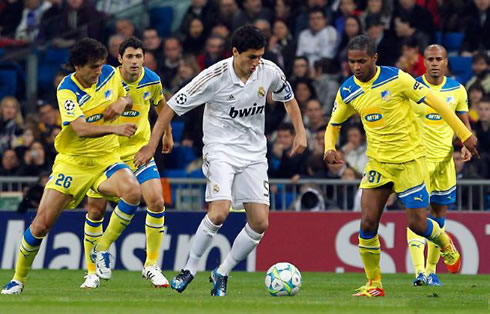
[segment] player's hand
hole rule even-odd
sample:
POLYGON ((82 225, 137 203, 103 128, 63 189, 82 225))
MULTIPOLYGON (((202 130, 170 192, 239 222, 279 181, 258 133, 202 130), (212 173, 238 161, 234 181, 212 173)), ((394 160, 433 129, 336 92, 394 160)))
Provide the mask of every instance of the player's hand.
POLYGON ((129 137, 135 134, 135 133, 137 129, 137 125, 133 123, 125 123, 127 124, 123 124, 115 126, 115 130, 114 134, 121 136, 129 137))
POLYGON ((471 152, 464 146, 463 146, 461 150, 461 155, 463 162, 467 162, 471 160, 472 156, 471 152))
POLYGON ((124 111, 126 107, 126 104, 122 101, 118 100, 110 105, 105 111, 104 114, 104 120, 109 121, 113 121, 117 119, 124 111))
POLYGON ((339 157, 341 156, 337 153, 338 152, 333 150, 329 150, 324 153, 324 160, 326 160, 328 164, 342 164, 345 162, 339 157))
POLYGON ((171 132, 165 132, 162 138, 162 153, 167 154, 171 153, 172 150, 174 146, 174 142, 173 137, 171 132))
POLYGON ((134 161, 134 163, 135 167, 139 167, 149 162, 154 155, 155 153, 156 148, 148 144, 144 146, 135 154, 134 161))
POLYGON ((472 155, 472 156, 476 156, 479 160, 480 157, 477 148, 477 144, 478 140, 475 135, 471 135, 467 140, 463 142, 463 144, 469 151, 472 155))
POLYGON ((292 157, 298 154, 300 154, 304 152, 307 147, 307 143, 306 136, 305 134, 301 134, 297 133, 294 139, 293 146, 290 153, 290 157, 292 157))

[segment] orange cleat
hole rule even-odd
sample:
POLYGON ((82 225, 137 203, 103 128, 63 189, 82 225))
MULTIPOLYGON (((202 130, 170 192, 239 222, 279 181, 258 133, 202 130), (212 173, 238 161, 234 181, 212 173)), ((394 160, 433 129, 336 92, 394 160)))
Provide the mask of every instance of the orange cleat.
POLYGON ((441 247, 441 255, 443 258, 447 268, 450 273, 458 273, 460 270, 462 262, 462 259, 460 254, 456 248, 451 238, 450 239, 450 244, 448 245, 443 249, 441 247))

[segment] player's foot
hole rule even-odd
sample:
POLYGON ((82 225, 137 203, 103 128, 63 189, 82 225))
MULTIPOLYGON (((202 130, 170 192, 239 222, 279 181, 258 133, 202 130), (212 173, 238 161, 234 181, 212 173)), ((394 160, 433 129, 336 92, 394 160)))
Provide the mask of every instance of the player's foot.
POLYGON ((362 296, 371 297, 381 297, 385 296, 384 291, 384 289, 376 286, 372 284, 372 281, 368 281, 366 285, 356 289, 356 293, 352 295, 358 297, 362 296))
POLYGON ((218 273, 217 268, 211 273, 210 280, 210 281, 213 285, 211 292, 212 297, 213 296, 226 296, 227 284, 228 276, 224 276, 218 273))
POLYGON ((172 279, 170 284, 172 289, 174 289, 181 294, 192 281, 194 277, 189 270, 186 270, 182 269, 180 273, 177 276, 172 279))
POLYGON ((423 272, 420 272, 414 280, 413 282, 413 286, 426 286, 427 284, 427 278, 423 272))
POLYGON ((442 284, 438 276, 434 273, 430 273, 427 277, 427 285, 430 286, 441 286, 442 284))
POLYGON ((96 264, 96 272, 97 276, 101 279, 107 280, 111 279, 112 271, 111 272, 110 259, 110 253, 106 251, 97 251, 95 246, 91 252, 90 256, 92 261, 96 264))
POLYGON ((454 244, 451 238, 450 240, 450 244, 445 247, 446 248, 441 248, 441 255, 443 258, 447 268, 449 272, 454 273, 458 273, 460 269, 461 265, 461 256, 460 254, 454 245, 454 244))
POLYGON ((88 274, 84 276, 85 281, 81 284, 80 288, 85 289, 93 289, 98 288, 100 284, 100 280, 98 276, 95 274, 88 274))
POLYGON ((10 282, 5 285, 1 292, 1 294, 5 295, 20 294, 23 290, 23 283, 19 281, 15 280, 11 280, 10 282))
POLYGON ((163 287, 166 288, 170 285, 167 279, 162 273, 161 269, 156 265, 150 265, 142 268, 142 277, 151 281, 154 287, 159 288, 163 287))

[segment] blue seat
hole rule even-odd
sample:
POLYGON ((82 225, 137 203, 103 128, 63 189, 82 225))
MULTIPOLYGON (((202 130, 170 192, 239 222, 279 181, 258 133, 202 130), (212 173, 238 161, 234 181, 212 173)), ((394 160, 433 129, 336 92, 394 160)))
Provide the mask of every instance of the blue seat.
POLYGON ((164 6, 160 7, 156 7, 149 9, 150 26, 156 29, 161 37, 168 37, 171 33, 171 29, 173 18, 173 8, 170 6, 164 6))
POLYGON ((56 73, 61 70, 61 65, 67 63, 69 58, 69 49, 48 48, 47 50, 38 52, 38 84, 39 90, 51 89, 53 80, 56 73))
POLYGON ((472 76, 472 57, 453 56, 449 56, 449 65, 451 72, 455 77, 458 82, 464 85, 472 76))
POLYGON ((17 85, 17 75, 16 71, 12 70, 0 70, 0 100, 4 98, 2 97, 9 96, 14 96, 16 95, 17 85))
POLYGON ((161 175, 162 177, 173 178, 184 178, 188 175, 187 174, 185 169, 167 169, 163 171, 162 171, 161 175))
POLYGON ((462 44, 464 37, 464 33, 460 32, 450 32, 443 34, 441 42, 441 44, 446 48, 448 52, 458 52, 462 44))
POLYGON ((182 121, 172 121, 171 123, 173 139, 174 139, 174 142, 179 143, 181 142, 183 135, 184 126, 184 122, 182 121))
POLYGON ((188 174, 188 177, 191 178, 205 178, 204 174, 203 173, 201 166, 200 168, 194 170, 188 174))

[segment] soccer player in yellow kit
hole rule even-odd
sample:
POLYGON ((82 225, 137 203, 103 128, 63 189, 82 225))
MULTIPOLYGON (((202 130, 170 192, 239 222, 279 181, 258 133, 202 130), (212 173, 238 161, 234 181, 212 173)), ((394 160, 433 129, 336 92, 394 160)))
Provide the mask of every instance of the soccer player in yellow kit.
MULTIPOLYGON (((422 140, 426 153, 426 160, 430 178, 430 212, 428 217, 437 222, 440 228, 444 228, 448 204, 456 203, 456 176, 454 162, 452 156, 453 147, 452 143, 454 132, 435 110, 423 103, 415 104, 418 120, 421 124, 422 140)), ((415 80, 426 86, 433 92, 445 100, 451 111, 455 112, 468 129, 471 129, 468 116, 467 94, 465 88, 455 80, 445 76, 448 62, 447 55, 445 48, 438 45, 431 45, 424 50, 424 61, 426 68, 426 73, 415 80)), ((425 238, 418 236, 407 227, 407 240, 415 272, 414 286, 428 285, 435 286, 442 285, 436 273, 436 266, 440 257, 440 251, 439 246, 428 240, 427 262, 424 270, 424 262, 425 238)), ((471 160, 471 154, 464 146, 462 151, 463 161, 471 160)))
POLYGON ((75 68, 75 72, 65 77, 58 87, 57 92, 58 103, 62 121, 62 129, 55 140, 55 147, 58 153, 55 160, 49 180, 46 186, 35 218, 25 233, 21 243, 13 279, 3 289, 1 294, 18 294, 22 292, 25 280, 42 241, 63 209, 76 207, 85 196, 90 187, 121 199, 115 209, 129 215, 135 212, 140 202, 141 192, 135 176, 121 160, 118 153, 118 136, 130 137, 136 132, 135 123, 115 124, 117 116, 132 105, 131 99, 126 94, 115 68, 104 64, 107 56, 107 49, 96 40, 86 38, 77 42, 70 52, 69 62, 75 68))
MULTIPOLYGON (((119 153, 123 162, 133 171, 141 187, 143 197, 148 207, 145 226, 147 256, 142 272, 143 277, 150 280, 155 287, 166 287, 170 285, 157 264, 163 237, 164 227, 165 208, 159 172, 153 159, 147 163, 135 165, 134 156, 139 150, 149 142, 151 133, 148 115, 152 106, 156 106, 158 112, 166 103, 163 93, 163 88, 159 76, 149 69, 143 66, 144 60, 144 51, 143 44, 139 39, 132 37, 121 44, 119 50, 119 61, 121 65, 116 71, 133 102, 131 110, 123 112, 119 118, 119 123, 135 123, 138 128, 135 134, 129 138, 125 137, 119 137, 119 153)), ((81 288, 97 288, 100 282, 99 277, 103 279, 110 279, 111 275, 110 261, 108 250, 110 246, 119 236, 130 218, 114 210, 111 220, 118 223, 110 224, 104 232, 102 224, 107 203, 103 194, 90 190, 88 194, 88 203, 89 207, 84 228, 84 246, 88 273, 81 288), (110 236, 110 241, 97 241, 102 234, 110 236), (94 258, 94 250, 98 256, 94 258)), ((163 136, 163 151, 169 153, 174 144, 170 128, 163 136)))
POLYGON ((468 149, 475 155, 477 139, 472 134, 440 98, 434 95, 429 89, 406 73, 396 68, 390 67, 376 66, 377 55, 375 43, 363 34, 353 38, 348 45, 348 62, 354 76, 346 80, 339 89, 331 118, 325 134, 325 152, 324 157, 329 164, 343 163, 335 149, 340 127, 352 114, 359 113, 367 136, 369 162, 365 168, 361 186, 363 190, 361 202, 361 222, 359 238, 359 249, 368 282, 357 290, 354 296, 384 296, 379 263, 380 259, 380 242, 377 232, 383 209, 390 194, 394 191, 407 208, 408 227, 416 233, 434 242, 441 247, 441 253, 450 272, 458 272, 461 262, 460 255, 447 235, 434 220, 427 218, 426 210, 429 198, 427 190, 429 181, 424 148, 419 137, 419 129, 411 101, 424 102, 434 108, 452 128, 468 149))

